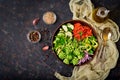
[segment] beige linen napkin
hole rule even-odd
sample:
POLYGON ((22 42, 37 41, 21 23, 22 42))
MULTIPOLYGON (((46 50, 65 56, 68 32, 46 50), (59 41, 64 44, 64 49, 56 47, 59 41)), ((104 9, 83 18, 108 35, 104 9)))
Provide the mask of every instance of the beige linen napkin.
POLYGON ((66 77, 56 72, 55 71, 55 75, 58 79, 63 80, 104 80, 109 74, 110 70, 116 66, 119 55, 119 53, 116 47, 115 42, 117 42, 118 41, 120 36, 119 29, 118 25, 113 21, 110 19, 109 19, 106 21, 102 23, 96 23, 92 18, 92 12, 94 8, 94 7, 90 0, 71 0, 69 4, 71 12, 73 13, 73 19, 75 19, 76 21, 76 19, 84 21, 90 24, 95 30, 97 34, 98 38, 99 45, 98 48, 97 52, 93 60, 89 63, 85 65, 81 66, 75 66, 73 70, 72 75, 71 77, 66 77), (103 29, 107 27, 109 27, 111 29, 112 33, 111 39, 107 41, 107 44, 104 48, 102 43, 103 42, 102 35, 101 37, 103 29), (102 58, 101 58, 98 56, 102 53, 103 53, 102 58))

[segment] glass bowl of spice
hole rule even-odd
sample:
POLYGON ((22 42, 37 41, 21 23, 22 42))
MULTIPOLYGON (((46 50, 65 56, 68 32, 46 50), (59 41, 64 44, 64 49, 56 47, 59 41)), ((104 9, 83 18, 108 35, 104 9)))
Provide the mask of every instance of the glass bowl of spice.
POLYGON ((34 31, 30 31, 27 35, 27 38, 29 42, 36 43, 40 41, 41 37, 41 35, 39 31, 35 30, 32 30, 34 31))
POLYGON ((43 20, 46 24, 51 25, 49 24, 54 24, 56 21, 56 14, 54 12, 48 11, 49 12, 45 12, 43 15, 43 20))

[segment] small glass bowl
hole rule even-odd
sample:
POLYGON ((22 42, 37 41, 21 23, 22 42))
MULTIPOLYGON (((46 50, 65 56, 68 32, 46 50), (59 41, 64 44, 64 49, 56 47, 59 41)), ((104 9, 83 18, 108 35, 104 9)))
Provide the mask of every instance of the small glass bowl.
POLYGON ((28 41, 32 43, 36 43, 40 41, 41 37, 41 35, 39 31, 35 30, 28 32, 27 37, 28 41))
POLYGON ((57 18, 55 13, 51 11, 48 11, 44 13, 43 16, 43 20, 45 23, 51 25, 49 24, 54 24, 55 23, 57 18))

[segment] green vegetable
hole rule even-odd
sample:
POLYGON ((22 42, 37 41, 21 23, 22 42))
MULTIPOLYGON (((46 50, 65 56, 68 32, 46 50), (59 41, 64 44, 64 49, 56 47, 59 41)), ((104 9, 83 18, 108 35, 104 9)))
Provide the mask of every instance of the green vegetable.
POLYGON ((93 50, 89 50, 88 54, 93 55, 93 50))
POLYGON ((65 47, 65 53, 68 54, 72 51, 68 48, 70 47, 65 47))
POLYGON ((72 32, 72 29, 68 27, 68 31, 71 32, 72 32))
POLYGON ((83 58, 84 57, 84 53, 82 52, 80 52, 80 53, 77 57, 79 60, 83 58))
POLYGON ((89 41, 90 41, 93 49, 95 50, 97 48, 98 44, 97 40, 94 36, 90 36, 92 37, 89 37, 89 41))
POLYGON ((69 56, 68 54, 66 58, 69 60, 73 60, 71 59, 73 58, 71 54, 69 54, 69 56))
POLYGON ((92 46, 90 44, 86 44, 86 50, 88 51, 92 49, 92 46))
POLYGON ((64 58, 65 60, 66 54, 62 52, 61 51, 58 55, 59 58, 63 60, 64 58))
POLYGON ((80 34, 81 37, 83 33, 83 32, 78 33, 80 34))
POLYGON ((72 60, 73 65, 79 64, 78 63, 79 59, 77 57, 73 57, 75 58, 72 60))
POLYGON ((79 44, 78 43, 76 39, 73 39, 72 46, 74 46, 74 48, 77 48, 79 44))
POLYGON ((64 59, 63 61, 65 64, 69 64, 69 60, 68 59, 64 59))
POLYGON ((76 48, 73 53, 75 53, 73 54, 77 56, 80 55, 80 52, 78 48, 76 48))

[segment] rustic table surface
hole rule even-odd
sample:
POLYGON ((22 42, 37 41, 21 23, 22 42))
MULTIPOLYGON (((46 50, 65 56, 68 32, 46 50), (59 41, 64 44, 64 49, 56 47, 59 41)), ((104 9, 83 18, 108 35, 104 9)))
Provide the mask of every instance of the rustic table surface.
MULTIPOLYGON (((71 76, 71 75, 73 68, 74 67, 70 66, 65 65, 60 61, 55 56, 51 48, 52 46, 52 36, 55 30, 58 26, 58 25, 67 20, 71 20, 72 18, 72 13, 70 12, 69 5, 69 0, 0 0, 0 80, 12 80, 14 79, 19 80, 17 79, 24 80, 28 79, 31 80, 57 80, 54 75, 55 70, 56 71, 66 76, 71 76), (42 39, 39 43, 33 44, 29 42, 28 41, 26 36, 28 32, 32 30, 36 30, 36 29, 40 31, 42 35, 42 39), (43 22, 42 18, 43 14, 47 11, 51 11, 55 12, 57 16, 57 20, 55 24, 51 25, 47 25, 43 22), (36 18, 40 18, 40 21, 37 26, 33 26, 32 21, 36 18), (42 51, 42 47, 46 45, 50 45, 50 49, 46 51, 42 51)), ((118 0, 92 0, 92 1, 95 6, 95 7, 104 6, 111 10, 110 18, 113 20, 120 26, 120 1, 118 0)), ((105 80, 115 80, 120 79, 120 57, 117 64, 117 66, 113 69, 112 69, 107 79, 105 80)), ((120 39, 116 44, 119 51, 120 53, 120 39)))

